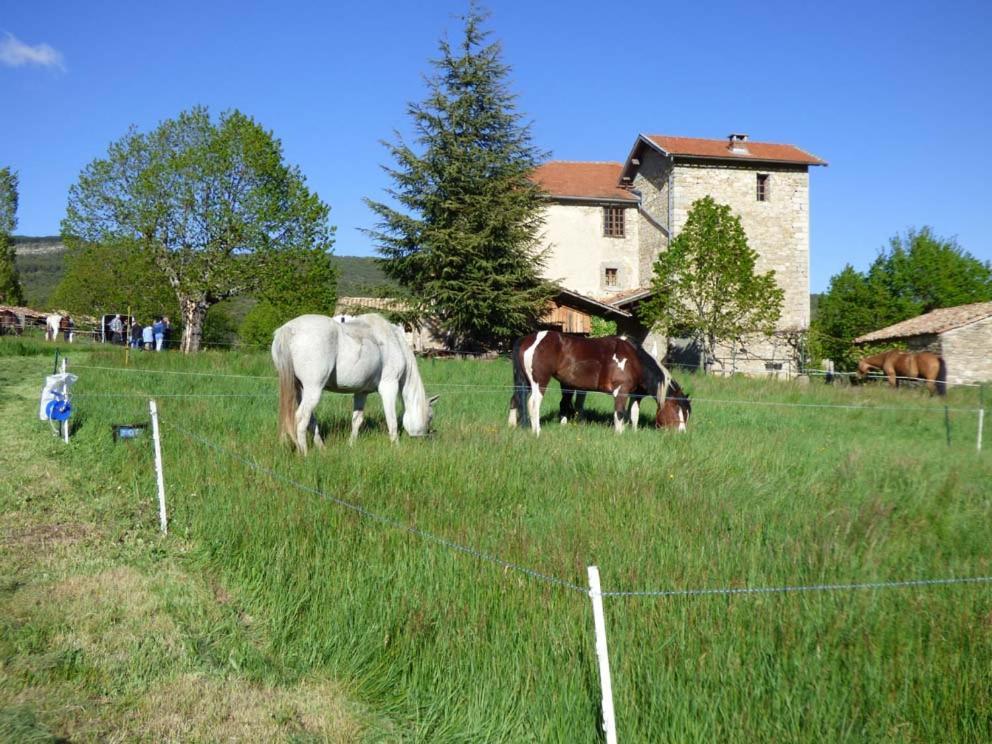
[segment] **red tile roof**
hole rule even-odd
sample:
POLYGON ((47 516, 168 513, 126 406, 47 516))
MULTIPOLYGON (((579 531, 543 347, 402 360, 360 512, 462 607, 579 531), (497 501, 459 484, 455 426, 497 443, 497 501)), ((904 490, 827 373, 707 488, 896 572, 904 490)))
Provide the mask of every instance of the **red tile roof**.
POLYGON ((538 167, 532 174, 532 179, 553 197, 610 200, 637 203, 637 197, 629 191, 618 186, 622 164, 615 162, 585 162, 551 161, 538 167))
POLYGON ((659 135, 643 135, 646 140, 668 153, 676 156, 731 160, 744 160, 812 165, 828 165, 825 161, 793 145, 767 143, 748 141, 744 143, 748 152, 731 152, 728 139, 708 139, 659 135))
POLYGON ((985 302, 938 309, 872 332, 854 339, 854 343, 862 343, 930 334, 939 334, 992 316, 992 302, 985 302))

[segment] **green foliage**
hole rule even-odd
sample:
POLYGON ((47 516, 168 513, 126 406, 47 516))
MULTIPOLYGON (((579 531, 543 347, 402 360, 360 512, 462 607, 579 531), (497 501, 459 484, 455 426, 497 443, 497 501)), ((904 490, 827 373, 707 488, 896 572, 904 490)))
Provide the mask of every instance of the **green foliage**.
POLYGON ((865 348, 855 348, 851 342, 856 337, 938 308, 992 300, 992 268, 962 249, 955 241, 936 237, 929 226, 892 237, 887 251, 882 251, 865 274, 858 272, 849 265, 832 279, 828 291, 820 299, 816 317, 811 326, 816 355, 833 359, 839 369, 852 369, 859 358, 870 351, 865 348))
POLYGON ((591 320, 591 328, 590 337, 598 337, 613 336, 617 334, 617 326, 616 321, 606 320, 592 315, 591 320))
POLYGON ((508 340, 534 327, 554 289, 539 276, 545 257, 536 244, 543 211, 540 191, 529 177, 542 155, 531 143, 530 127, 523 123, 507 84, 509 69, 502 61, 499 43, 485 44, 489 34, 480 28, 485 18, 473 5, 464 21, 464 32, 457 50, 445 39, 440 42, 440 59, 432 61, 436 73, 426 81, 430 91, 424 102, 409 105, 420 154, 401 141, 387 146, 397 166, 386 169, 395 184, 388 194, 397 206, 366 200, 381 221, 370 234, 378 241, 384 272, 404 288, 421 313, 431 316, 451 347, 489 348, 505 345, 508 340))
POLYGON ((175 291, 184 325, 182 350, 192 351, 198 348, 206 309, 225 298, 254 291, 264 277, 264 269, 276 264, 271 258, 289 249, 328 251, 333 230, 327 224, 328 207, 307 189, 301 170, 284 164, 280 142, 252 119, 236 110, 222 114, 215 124, 204 107, 197 107, 163 123, 146 135, 133 129, 110 147, 106 158, 96 159, 85 168, 70 193, 62 231, 68 244, 132 242, 150 253, 175 291))
POLYGON ((332 263, 329 255, 319 250, 290 250, 268 257, 262 273, 263 278, 257 294, 259 302, 244 318, 239 334, 245 344, 267 347, 271 343, 273 330, 294 317, 307 313, 333 314, 336 302, 336 287, 338 271, 332 263))
POLYGON ((65 253, 66 270, 64 277, 50 297, 50 306, 74 313, 98 316, 109 312, 124 313, 130 306, 132 315, 142 323, 149 323, 156 316, 167 315, 171 318, 178 317, 179 306, 175 295, 165 275, 149 252, 133 242, 121 241, 116 243, 93 244, 77 243, 65 253))
POLYGON ((207 311, 203 326, 202 344, 206 348, 217 347, 226 348, 233 346, 237 339, 238 324, 222 303, 213 306, 207 311))
POLYGON ((655 262, 652 282, 653 298, 642 306, 640 313, 644 322, 670 334, 693 335, 712 357, 717 340, 734 339, 757 332, 771 333, 781 313, 785 292, 775 283, 774 270, 763 274, 755 274, 756 252, 750 248, 741 223, 728 206, 719 204, 708 196, 693 203, 684 228, 655 262))
POLYGON ((21 305, 25 302, 19 278, 14 245, 12 235, 17 223, 18 193, 18 176, 8 167, 2 167, 0 171, 0 304, 21 305))

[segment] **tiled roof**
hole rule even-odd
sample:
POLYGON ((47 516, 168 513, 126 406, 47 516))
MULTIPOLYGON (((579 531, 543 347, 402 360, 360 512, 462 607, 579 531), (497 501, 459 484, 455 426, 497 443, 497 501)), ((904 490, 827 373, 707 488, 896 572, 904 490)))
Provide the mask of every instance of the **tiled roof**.
POLYGON ((394 298, 372 297, 338 297, 335 309, 335 314, 361 314, 373 312, 402 312, 410 309, 406 303, 394 298))
POLYGON ((776 162, 813 165, 827 165, 825 161, 793 145, 767 143, 748 141, 742 144, 746 147, 746 152, 733 152, 729 147, 729 141, 725 139, 710 139, 656 135, 644 135, 645 139, 666 152, 676 156, 731 160, 746 160, 766 162, 776 162))
POLYGON ((939 309, 930 312, 872 332, 854 339, 854 343, 861 343, 901 338, 927 334, 939 334, 992 316, 992 302, 984 302, 939 309))
POLYGON ((532 179, 553 197, 609 200, 636 203, 638 198, 629 191, 618 186, 622 164, 615 162, 586 162, 550 161, 538 167, 532 174, 532 179))

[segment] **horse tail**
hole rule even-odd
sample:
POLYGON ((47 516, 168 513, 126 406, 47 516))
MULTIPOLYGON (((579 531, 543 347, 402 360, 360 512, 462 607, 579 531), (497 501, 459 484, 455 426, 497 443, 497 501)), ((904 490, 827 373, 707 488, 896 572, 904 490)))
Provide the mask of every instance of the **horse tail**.
POLYGON ((521 343, 524 337, 516 339, 513 344, 512 351, 513 382, 514 386, 513 396, 517 410, 517 415, 522 426, 526 427, 530 423, 528 414, 526 397, 529 386, 523 367, 521 348, 521 343))
POLYGON ((937 395, 946 396, 946 382, 947 372, 945 360, 942 356, 938 356, 938 373, 936 379, 936 385, 937 395))
POLYGON ((287 438, 296 445, 295 429, 295 414, 297 406, 296 385, 296 380, 291 351, 287 345, 292 331, 285 324, 275 331, 271 349, 272 357, 278 373, 279 385, 279 405, 278 424, 280 440, 287 438))

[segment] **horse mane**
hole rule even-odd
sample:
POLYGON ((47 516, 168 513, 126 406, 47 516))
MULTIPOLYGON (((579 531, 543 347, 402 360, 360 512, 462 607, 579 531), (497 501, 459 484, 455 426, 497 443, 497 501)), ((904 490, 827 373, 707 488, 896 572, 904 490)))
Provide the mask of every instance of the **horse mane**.
POLYGON ((409 431, 407 424, 411 418, 419 423, 426 422, 429 413, 426 393, 415 356, 406 339, 405 334, 401 327, 390 322, 378 313, 366 313, 345 322, 351 323, 360 322, 365 323, 384 335, 388 335, 396 341, 404 360, 404 372, 400 380, 400 389, 404 406, 404 427, 409 431))
POLYGON ((659 405, 663 404, 674 381, 669 371, 662 365, 639 344, 631 342, 635 349, 640 363, 641 363, 644 388, 652 397, 658 397, 659 405), (660 394, 656 391, 661 390, 660 394))

